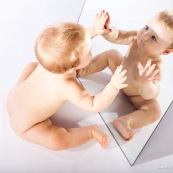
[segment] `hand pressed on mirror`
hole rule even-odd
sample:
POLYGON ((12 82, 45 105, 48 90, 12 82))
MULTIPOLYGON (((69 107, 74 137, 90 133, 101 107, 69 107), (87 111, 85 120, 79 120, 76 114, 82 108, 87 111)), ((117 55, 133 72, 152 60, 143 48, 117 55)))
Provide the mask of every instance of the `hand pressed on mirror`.
POLYGON ((97 14, 96 17, 95 23, 92 27, 88 28, 89 34, 90 32, 90 37, 93 38, 98 35, 102 34, 106 34, 110 32, 110 29, 105 27, 105 24, 109 23, 107 21, 111 20, 109 18, 109 17, 108 13, 103 10, 97 14))
MULTIPOLYGON (((125 56, 121 55, 117 50, 112 50, 106 51, 96 56, 91 62, 88 66, 82 69, 77 74, 82 77, 102 70, 107 67, 111 70, 112 74, 121 63, 126 71, 127 70, 126 74, 127 78, 126 82, 128 85, 128 87, 122 89, 125 94, 129 99, 133 105, 136 110, 132 113, 121 116, 114 120, 114 126, 125 140, 130 140, 133 138, 134 134, 132 129, 140 128, 150 124, 156 121, 160 118, 161 114, 160 106, 158 102, 157 97, 159 93, 160 86, 160 82, 162 70, 162 55, 170 54, 173 50, 173 25, 172 27, 173 19, 173 11, 162 11, 155 16, 151 18, 147 24, 139 31, 123 31, 118 29, 114 27, 109 26, 109 22, 105 22, 106 27, 110 29, 110 32, 106 34, 103 34, 103 37, 111 43, 129 45, 129 48, 125 56), (148 82, 144 82, 144 80, 148 80, 148 82)), ((108 12, 107 20, 110 19, 108 12)))

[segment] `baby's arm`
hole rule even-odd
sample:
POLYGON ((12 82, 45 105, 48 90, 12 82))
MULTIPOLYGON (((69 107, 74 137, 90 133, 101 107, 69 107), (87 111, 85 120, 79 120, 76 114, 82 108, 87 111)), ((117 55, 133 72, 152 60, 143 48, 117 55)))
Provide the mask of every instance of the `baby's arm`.
POLYGON ((103 90, 94 96, 88 93, 77 81, 75 82, 71 82, 70 87, 69 85, 70 89, 68 92, 66 92, 67 101, 68 100, 79 107, 89 111, 96 112, 102 111, 103 110, 110 105, 118 93, 121 88, 127 87, 127 84, 124 84, 126 77, 125 75, 126 71, 122 71, 122 66, 119 66, 116 70, 114 74, 111 79, 111 80, 103 90))
POLYGON ((26 66, 18 80, 17 83, 18 84, 22 82, 28 78, 36 68, 38 66, 38 62, 33 62, 31 63, 30 63, 26 66))
POLYGON ((106 34, 101 35, 107 40, 112 43, 118 44, 129 45, 131 44, 136 37, 137 33, 137 31, 127 31, 119 30, 118 28, 111 26, 113 27, 110 27, 111 32, 106 34))
POLYGON ((105 26, 106 22, 107 21, 109 16, 108 17, 108 13, 103 10, 104 11, 99 12, 96 16, 96 20, 94 26, 93 26, 89 28, 87 28, 88 32, 90 33, 90 37, 93 38, 98 35, 103 34, 109 33, 111 31, 107 28, 106 30, 105 26))
POLYGON ((118 44, 130 45, 136 37, 137 35, 137 31, 133 30, 131 31, 127 31, 119 30, 118 28, 111 26, 110 28, 109 24, 110 26, 110 16, 111 15, 107 14, 108 15, 107 20, 105 24, 105 28, 110 32, 104 33, 102 35, 103 37, 110 42, 118 44))
POLYGON ((157 97, 158 93, 159 93, 160 83, 160 75, 161 77, 160 68, 160 63, 157 63, 157 70, 156 68, 156 64, 152 64, 151 66, 151 60, 148 60, 148 61, 145 67, 144 68, 140 62, 139 61, 137 65, 138 67, 140 79, 140 86, 139 91, 142 97, 147 100, 150 99, 157 97))

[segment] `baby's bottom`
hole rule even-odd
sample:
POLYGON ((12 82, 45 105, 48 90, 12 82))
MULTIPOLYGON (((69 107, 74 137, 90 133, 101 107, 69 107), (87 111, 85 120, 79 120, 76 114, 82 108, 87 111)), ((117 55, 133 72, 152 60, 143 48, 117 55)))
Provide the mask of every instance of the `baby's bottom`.
POLYGON ((121 116, 114 120, 114 122, 113 122, 115 127, 123 138, 126 140, 130 140, 133 138, 134 134, 132 130, 133 129, 140 128, 155 122, 156 121, 160 118, 161 114, 161 112, 159 104, 157 100, 155 99, 148 100, 144 100, 140 97, 142 96, 134 96, 129 98, 132 103, 136 109, 137 110, 129 114, 122 116, 121 116))
POLYGON ((33 143, 35 143, 43 146, 52 150, 62 150, 71 148, 79 146, 87 142, 92 139, 96 139, 104 149, 107 145, 107 135, 101 132, 101 131, 98 126, 94 125, 77 128, 72 128, 66 129, 62 127, 52 125, 52 122, 48 119, 36 124, 22 134, 20 136, 24 139, 33 143))

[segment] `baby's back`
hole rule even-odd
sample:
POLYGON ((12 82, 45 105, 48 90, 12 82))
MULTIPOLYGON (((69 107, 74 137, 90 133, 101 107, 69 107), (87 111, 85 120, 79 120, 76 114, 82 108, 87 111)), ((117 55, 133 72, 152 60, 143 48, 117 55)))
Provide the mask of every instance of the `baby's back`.
POLYGON ((48 118, 54 114, 63 104, 65 101, 63 94, 62 86, 60 80, 57 80, 47 72, 38 66, 33 73, 29 76, 27 80, 24 81, 15 86, 9 94, 7 98, 7 109, 13 126, 16 126, 13 128, 20 126, 21 130, 29 127, 48 118))

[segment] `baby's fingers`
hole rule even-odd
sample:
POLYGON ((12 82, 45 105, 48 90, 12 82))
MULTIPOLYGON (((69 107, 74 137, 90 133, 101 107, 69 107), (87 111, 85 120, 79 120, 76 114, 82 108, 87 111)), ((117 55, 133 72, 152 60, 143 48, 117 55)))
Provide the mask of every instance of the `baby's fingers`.
POLYGON ((154 71, 152 76, 156 76, 159 72, 161 70, 158 69, 154 71))
POLYGON ((107 16, 108 13, 103 10, 102 12, 101 10, 101 12, 97 14, 96 19, 98 21, 103 21, 104 23, 105 24, 108 18, 108 14, 107 16))
POLYGON ((120 73, 122 70, 123 66, 121 65, 116 68, 118 69, 116 69, 114 74, 120 74, 120 73))
POLYGON ((141 63, 139 62, 138 61, 137 66, 139 70, 143 70, 143 67, 141 63))
POLYGON ((146 74, 146 76, 152 73, 156 66, 156 64, 153 64, 148 70, 146 74))
POLYGON ((127 77, 126 76, 121 79, 121 83, 124 83, 126 81, 127 77))
POLYGON ((108 17, 106 21, 105 26, 106 29, 109 28, 110 21, 111 21, 109 13, 107 13, 108 17))
POLYGON ((99 13, 97 13, 96 17, 97 19, 101 17, 101 16, 104 12, 104 10, 100 11, 99 13))
POLYGON ((107 12, 103 12, 101 16, 100 15, 100 20, 105 20, 105 24, 107 19, 109 18, 108 17, 107 12), (106 20, 105 19, 106 16, 106 20))
POLYGON ((147 62, 147 63, 145 67, 145 69, 149 68, 151 65, 151 60, 150 58, 147 62))
POLYGON ((153 81, 158 79, 155 77, 151 77, 147 80, 149 81, 153 81))
POLYGON ((159 73, 159 69, 158 69, 153 72, 151 77, 147 79, 149 80, 147 81, 152 81, 157 80, 156 74, 157 75, 159 73))
POLYGON ((126 75, 127 70, 123 70, 120 74, 119 76, 120 78, 124 77, 125 73, 126 75))
POLYGON ((137 64, 137 67, 139 71, 139 72, 140 77, 143 73, 144 69, 141 63, 139 61, 137 64))
POLYGON ((127 84, 121 84, 120 88, 121 86, 121 89, 127 87, 129 85, 127 84))

